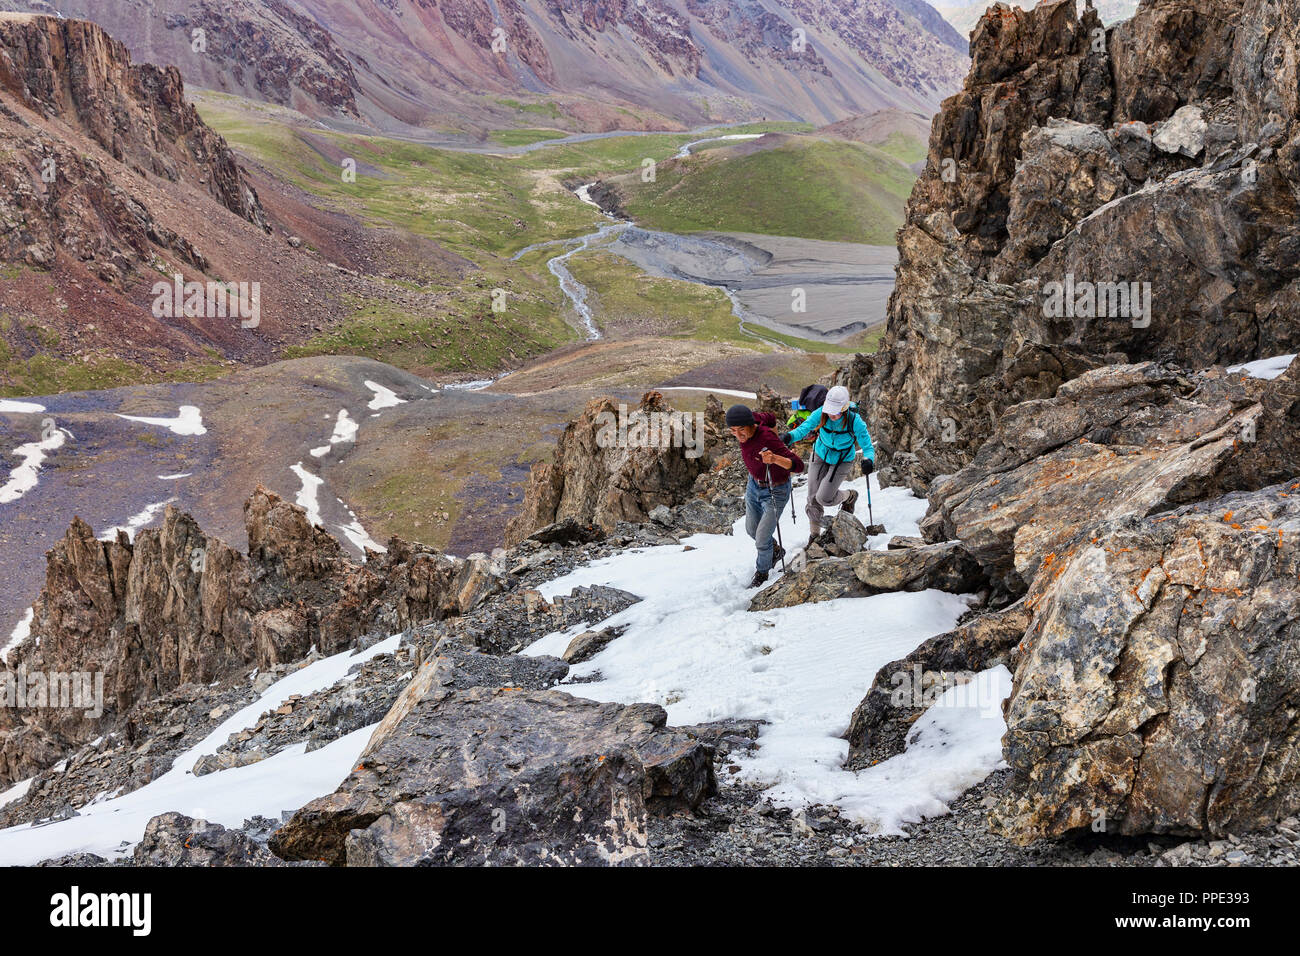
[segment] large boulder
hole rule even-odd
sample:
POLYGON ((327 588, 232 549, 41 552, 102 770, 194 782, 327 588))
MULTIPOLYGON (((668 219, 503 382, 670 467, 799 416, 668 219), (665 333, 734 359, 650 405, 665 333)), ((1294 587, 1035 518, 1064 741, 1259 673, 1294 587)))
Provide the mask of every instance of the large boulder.
POLYGON ((1216 369, 1197 375, 1171 366, 1145 363, 1098 368, 1063 385, 1053 398, 1027 402, 1003 412, 995 432, 962 470, 932 482, 931 511, 921 526, 930 540, 958 539, 1006 594, 1020 595, 1045 563, 1053 563, 1098 520, 1156 513, 1182 503, 1279 479, 1279 464, 1300 459, 1293 423, 1298 410, 1293 375, 1271 383, 1216 369), (1271 412, 1265 401, 1278 404, 1271 412))
POLYGON ((285 864, 267 849, 265 845, 251 838, 247 834, 176 812, 168 812, 149 819, 142 838, 133 851, 134 863, 139 866, 163 867, 188 866, 222 867, 239 866, 280 866, 285 864))
POLYGON ((556 691, 498 687, 456 688, 454 664, 442 660, 424 666, 375 730, 356 767, 335 793, 306 804, 271 839, 271 849, 285 859, 319 859, 335 864, 443 865, 465 863, 613 864, 646 863, 646 813, 693 809, 715 789, 712 746, 666 727, 666 714, 658 705, 598 703, 556 691))
POLYGON ((760 590, 750 602, 750 611, 760 611, 850 597, 861 597, 872 593, 858 578, 849 559, 841 557, 829 557, 824 559, 801 562, 802 567, 792 567, 775 583, 760 590))
POLYGON ((1300 809, 1300 745, 1295 734, 1295 715, 1300 708, 1300 480, 1143 517, 1136 515, 1109 521, 1050 572, 1038 575, 1025 603, 1034 612, 1006 710, 1005 756, 1013 771, 1007 796, 991 819, 996 830, 1020 842, 1091 828, 1120 834, 1157 833, 1220 835, 1265 825, 1300 809))
POLYGON ((869 690, 852 715, 845 738, 851 745, 845 767, 858 770, 903 752, 907 734, 912 725, 939 696, 950 687, 971 681, 977 673, 1001 664, 1013 669, 1019 658, 1018 648, 1030 618, 1024 600, 1000 611, 978 615, 950 631, 931 638, 903 658, 879 669, 869 690))
POLYGON ((953 541, 914 547, 860 552, 849 558, 854 574, 872 593, 895 591, 919 591, 933 588, 954 593, 976 592, 987 585, 987 580, 980 566, 961 543, 953 541))
POLYGON ((608 533, 622 520, 642 523, 658 505, 674 506, 690 498, 696 478, 710 467, 709 447, 711 434, 698 417, 675 411, 657 390, 645 393, 638 407, 630 410, 607 397, 589 402, 579 417, 569 423, 559 440, 554 461, 538 463, 532 469, 521 512, 507 524, 507 541, 511 546, 552 525, 594 526, 608 533))

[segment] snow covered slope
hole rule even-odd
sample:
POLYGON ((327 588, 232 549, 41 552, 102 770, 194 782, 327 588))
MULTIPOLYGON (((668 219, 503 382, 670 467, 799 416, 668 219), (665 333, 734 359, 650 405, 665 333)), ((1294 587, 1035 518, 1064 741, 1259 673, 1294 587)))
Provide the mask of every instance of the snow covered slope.
MULTIPOLYGON (((1001 765, 1002 701, 1010 687, 1010 674, 1000 666, 945 694, 914 724, 905 753, 857 773, 841 770, 848 746, 841 738, 853 710, 881 667, 905 655, 927 638, 951 628, 969 605, 963 597, 936 591, 885 594, 757 612, 747 610, 755 591, 744 588, 753 568, 753 546, 739 521, 732 535, 694 535, 682 545, 624 551, 551 581, 541 589, 549 599, 579 585, 608 584, 644 596, 642 601, 601 623, 628 629, 588 663, 575 666, 569 676, 594 682, 561 684, 561 690, 599 700, 660 703, 673 724, 690 724, 730 717, 765 720, 757 751, 741 759, 741 779, 767 788, 772 803, 792 807, 831 803, 879 833, 900 833, 902 824, 946 812, 948 802, 1001 765)), ((302 743, 257 763, 195 777, 193 764, 293 694, 309 694, 344 680, 354 664, 398 648, 397 635, 357 655, 340 654, 309 665, 273 685, 260 699, 234 714, 176 761, 169 772, 133 793, 101 796, 68 821, 0 830, 0 864, 26 864, 81 851, 117 858, 130 852, 151 816, 172 810, 235 828, 253 814, 275 818, 331 791, 344 779, 371 735, 367 726, 308 754, 302 743)), ((915 535, 926 504, 899 487, 882 490, 873 483, 874 517, 893 533, 915 535)), ((527 649, 527 655, 560 654, 583 626, 549 635, 527 649)), ((788 508, 780 525, 790 551, 802 545, 807 526, 802 514, 795 523, 788 508)), ((866 483, 859 477, 860 507, 866 511, 866 483)), ((794 498, 801 512, 805 492, 799 487, 794 498)), ((884 535, 870 545, 885 547, 884 535)))
MULTIPOLYGON (((1010 690, 1010 674, 1002 666, 982 675, 972 689, 952 688, 917 722, 906 753, 859 773, 841 770, 849 746, 840 736, 879 668, 906 655, 929 637, 950 629, 969 605, 961 597, 932 590, 836 600, 758 613, 747 610, 755 591, 743 589, 753 570, 754 548, 740 520, 730 535, 697 535, 685 540, 689 550, 668 546, 626 553, 580 569, 542 588, 548 599, 580 585, 605 584, 643 595, 646 599, 601 624, 629 629, 591 661, 575 666, 569 678, 601 679, 564 687, 576 695, 617 702, 650 701, 666 707, 670 724, 686 725, 725 718, 766 719, 756 755, 743 761, 742 779, 773 788, 768 795, 776 805, 833 804, 882 833, 898 833, 902 823, 945 812, 947 803, 1001 764, 1002 700, 1010 690)), ((901 488, 880 489, 873 479, 874 516, 893 534, 916 535, 927 504, 901 488)), ((796 488, 797 525, 786 508, 780 529, 790 552, 806 541, 805 490, 796 488)), ((535 642, 525 653, 560 655, 572 638, 588 627, 582 625, 535 642)), ((866 518, 866 483, 860 478, 846 486, 858 488, 861 517, 866 518)), ((883 549, 887 539, 880 535, 870 546, 883 549)))

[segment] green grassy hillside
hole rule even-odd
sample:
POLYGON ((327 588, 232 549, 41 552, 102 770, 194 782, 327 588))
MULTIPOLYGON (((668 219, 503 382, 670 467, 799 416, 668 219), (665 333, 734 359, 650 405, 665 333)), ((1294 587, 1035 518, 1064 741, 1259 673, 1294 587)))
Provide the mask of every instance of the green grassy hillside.
MULTIPOLYGON (((648 227, 677 232, 712 230, 746 232, 886 245, 893 243, 915 175, 890 153, 872 146, 826 139, 791 137, 773 148, 756 150, 746 146, 710 150, 658 166, 655 182, 643 183, 639 174, 623 174, 609 181, 629 216, 648 227)), ((901 151, 898 143, 889 152, 901 151)))

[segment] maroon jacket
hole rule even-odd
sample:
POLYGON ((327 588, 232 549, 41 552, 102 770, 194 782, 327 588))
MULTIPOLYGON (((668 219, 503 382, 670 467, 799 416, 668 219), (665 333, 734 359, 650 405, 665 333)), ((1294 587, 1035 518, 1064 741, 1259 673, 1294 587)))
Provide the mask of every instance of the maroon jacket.
MULTIPOLYGON (((804 463, 798 454, 784 445, 772 428, 776 421, 775 415, 767 412, 757 412, 754 417, 758 427, 749 440, 740 444, 742 456, 749 473, 757 482, 764 482, 769 466, 765 465, 760 456, 761 451, 765 448, 769 449, 777 455, 791 459, 793 472, 804 472, 804 463)), ((772 484, 781 485, 788 480, 790 472, 774 463, 769 467, 772 484)))

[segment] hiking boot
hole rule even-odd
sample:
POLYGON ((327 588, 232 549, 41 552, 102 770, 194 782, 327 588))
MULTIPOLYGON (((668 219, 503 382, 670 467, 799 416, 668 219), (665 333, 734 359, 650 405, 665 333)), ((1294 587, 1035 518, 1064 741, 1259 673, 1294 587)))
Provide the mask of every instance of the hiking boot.
POLYGON ((786 553, 783 547, 779 544, 774 544, 773 559, 773 566, 775 567, 782 560, 786 553))
POLYGON ((756 571, 747 588, 758 588, 768 580, 769 572, 765 571, 756 571))
POLYGON ((809 538, 805 550, 810 547, 815 543, 821 532, 817 526, 810 527, 809 538))
POLYGON ((855 490, 850 490, 847 494, 845 499, 840 506, 840 510, 849 514, 853 514, 856 502, 859 496, 859 492, 855 490))

